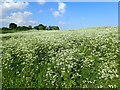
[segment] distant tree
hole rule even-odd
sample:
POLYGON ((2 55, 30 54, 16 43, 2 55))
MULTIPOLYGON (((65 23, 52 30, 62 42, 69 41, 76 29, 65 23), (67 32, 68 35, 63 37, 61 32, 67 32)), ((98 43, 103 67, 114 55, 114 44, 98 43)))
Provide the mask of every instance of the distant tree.
POLYGON ((10 30, 10 29, 6 27, 2 27, 2 30, 10 30))
POLYGON ((44 30, 47 30, 47 26, 44 26, 44 30))
POLYGON ((9 29, 13 29, 17 28, 17 24, 14 23, 10 23, 9 25, 9 29))
POLYGON ((22 26, 22 29, 24 30, 28 30, 30 29, 26 26, 22 26))
POLYGON ((29 30, 33 28, 32 27, 30 24, 28 27, 29 30))
POLYGON ((34 29, 39 30, 38 26, 34 26, 33 30, 34 29))
POLYGON ((59 27, 57 26, 51 26, 51 29, 54 30, 59 30, 59 27))
POLYGON ((15 29, 17 30, 21 30, 25 31, 26 30, 30 30, 30 28, 26 26, 19 26, 15 29))
POLYGON ((42 25, 44 24, 39 24, 38 26, 34 26, 34 29, 39 30, 46 30, 47 26, 42 25))
MULTIPOLYGON (((44 24, 39 24, 38 26, 34 26, 33 29, 31 25, 27 26, 16 26, 18 25, 14 23, 10 23, 9 25, 9 29, 20 30, 24 30, 22 31, 27 30, 35 29, 38 30, 59 30, 59 27, 57 26, 47 26, 49 27, 42 25, 44 24)), ((4 27, 3 29, 6 30, 4 29, 8 30, 8 29, 4 27)))
POLYGON ((46 28, 44 25, 40 24, 38 26, 38 30, 45 30, 46 28))
POLYGON ((19 26, 15 29, 18 30, 23 30, 22 26, 19 26))
POLYGON ((48 27, 46 26, 45 30, 48 30, 48 27))

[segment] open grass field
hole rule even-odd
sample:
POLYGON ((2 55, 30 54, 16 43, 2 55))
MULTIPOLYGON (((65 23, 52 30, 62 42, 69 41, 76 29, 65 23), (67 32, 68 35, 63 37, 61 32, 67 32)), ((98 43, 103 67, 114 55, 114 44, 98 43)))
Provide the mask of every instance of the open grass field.
POLYGON ((14 33, 2 34, 3 48, 2 46, 3 51, 2 62, 2 71, 3 69, 2 76, 2 87, 5 88, 9 87, 12 88, 20 88, 18 87, 25 88, 120 88, 119 64, 118 35, 118 28, 116 27, 97 27, 95 28, 86 28, 79 30, 71 30, 49 31, 30 31, 14 33))
POLYGON ((0 35, 0 90, 2 87, 2 61, 1 63, 2 59, 2 37, 0 35))

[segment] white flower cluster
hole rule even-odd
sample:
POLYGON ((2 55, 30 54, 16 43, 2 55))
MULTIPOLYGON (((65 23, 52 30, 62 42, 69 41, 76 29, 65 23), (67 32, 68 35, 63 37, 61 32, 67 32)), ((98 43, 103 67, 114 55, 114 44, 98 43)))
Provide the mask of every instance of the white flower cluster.
POLYGON ((99 27, 95 28, 85 29, 73 31, 37 31, 25 32, 10 34, 6 34, 2 35, 3 39, 3 55, 2 59, 3 71, 3 87, 37 87, 41 88, 45 87, 50 88, 56 87, 55 88, 63 87, 68 88, 74 87, 85 88, 116 88, 120 86, 119 84, 120 80, 118 68, 119 66, 119 59, 118 40, 117 27, 99 27))

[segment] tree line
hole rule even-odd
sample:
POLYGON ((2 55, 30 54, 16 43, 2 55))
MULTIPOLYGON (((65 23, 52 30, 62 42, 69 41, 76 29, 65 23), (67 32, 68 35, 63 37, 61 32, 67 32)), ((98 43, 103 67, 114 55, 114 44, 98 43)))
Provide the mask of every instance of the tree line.
POLYGON ((61 29, 57 26, 45 26, 42 24, 40 24, 36 26, 32 27, 31 25, 29 26, 18 26, 18 25, 14 23, 10 23, 9 26, 9 28, 5 27, 2 27, 2 30, 20 30, 24 31, 25 30, 33 30, 31 29, 40 30, 59 30, 61 29))

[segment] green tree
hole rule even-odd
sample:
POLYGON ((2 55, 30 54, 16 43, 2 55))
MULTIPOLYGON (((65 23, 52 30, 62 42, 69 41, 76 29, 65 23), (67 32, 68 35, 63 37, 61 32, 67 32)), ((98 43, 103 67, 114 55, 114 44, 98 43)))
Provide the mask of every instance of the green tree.
POLYGON ((29 27, 25 26, 19 26, 15 29, 18 30, 22 30, 23 31, 32 29, 28 26, 29 27))
POLYGON ((30 24, 28 27, 29 30, 33 28, 32 27, 30 24))
POLYGON ((45 30, 46 28, 44 25, 40 24, 38 26, 39 31, 40 30, 45 30))
POLYGON ((39 30, 38 26, 34 26, 34 29, 39 30))
POLYGON ((17 28, 17 24, 14 23, 10 23, 9 25, 9 29, 13 29, 17 28))
POLYGON ((46 30, 46 28, 47 26, 42 25, 44 24, 39 24, 38 26, 34 26, 34 29, 39 30, 46 30))
POLYGON ((51 26, 51 29, 54 30, 59 30, 59 27, 57 26, 51 26))
POLYGON ((6 27, 2 27, 2 30, 10 30, 10 29, 6 27))

